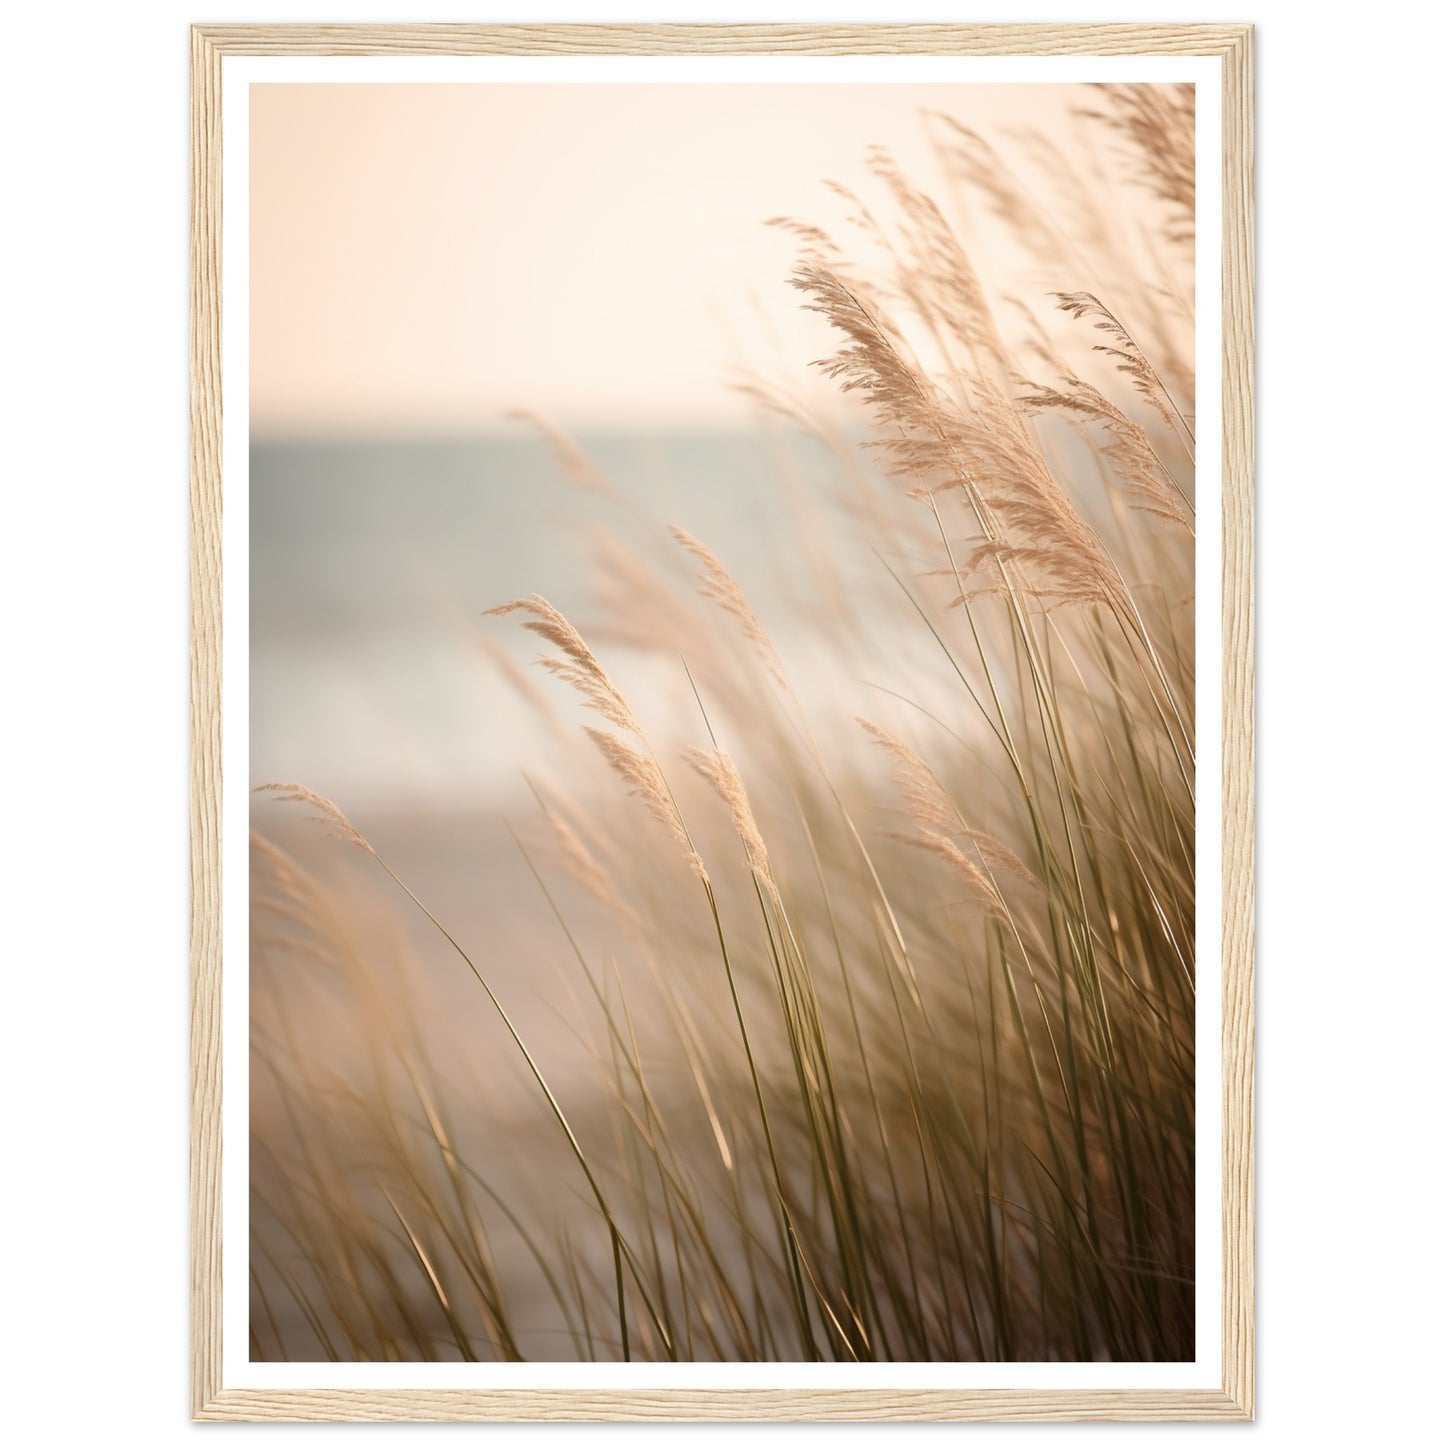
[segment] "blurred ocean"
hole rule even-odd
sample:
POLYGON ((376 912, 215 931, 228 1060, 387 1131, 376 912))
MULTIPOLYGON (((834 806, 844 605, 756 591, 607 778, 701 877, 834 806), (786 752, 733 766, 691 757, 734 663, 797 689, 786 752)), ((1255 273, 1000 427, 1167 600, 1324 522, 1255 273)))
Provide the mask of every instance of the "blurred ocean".
POLYGON ((797 540, 837 524, 818 499, 837 487, 838 464, 819 443, 746 432, 605 433, 575 439, 621 500, 578 486, 544 438, 519 426, 514 433, 457 438, 257 442, 251 450, 251 754, 253 782, 299 781, 357 807, 439 812, 494 806, 519 793, 535 719, 480 649, 488 635, 525 663, 541 649, 520 634, 519 620, 482 618, 485 608, 536 592, 545 596, 586 631, 595 614, 596 544, 603 528, 651 555, 673 556, 662 528, 674 522, 705 541, 725 562, 765 620, 796 616, 805 575, 797 540))

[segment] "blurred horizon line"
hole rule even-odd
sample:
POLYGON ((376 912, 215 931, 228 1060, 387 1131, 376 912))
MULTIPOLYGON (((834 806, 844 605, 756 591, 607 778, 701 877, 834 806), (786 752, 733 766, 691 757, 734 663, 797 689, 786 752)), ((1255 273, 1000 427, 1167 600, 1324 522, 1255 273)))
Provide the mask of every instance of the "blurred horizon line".
MULTIPOLYGON (((636 438, 640 436, 769 435, 782 431, 801 436, 812 435, 809 429, 770 414, 757 413, 735 416, 717 413, 700 413, 694 416, 607 417, 584 415, 569 417, 537 413, 528 418, 502 413, 493 420, 434 424, 374 422, 249 426, 249 447, 307 445, 406 444, 513 441, 532 440, 544 445, 550 441, 539 420, 572 439, 636 438)), ((864 427, 855 414, 841 410, 818 420, 847 434, 864 427)))

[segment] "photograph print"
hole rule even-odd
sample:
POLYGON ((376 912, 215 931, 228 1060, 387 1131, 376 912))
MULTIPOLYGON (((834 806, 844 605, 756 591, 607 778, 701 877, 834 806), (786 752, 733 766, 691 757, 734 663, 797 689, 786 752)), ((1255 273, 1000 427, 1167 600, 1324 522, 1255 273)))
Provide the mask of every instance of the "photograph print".
POLYGON ((1196 134, 1193 84, 857 80, 579 83, 256 83, 249 88, 249 316, 248 433, 249 830, 247 1349, 256 1363, 1151 1363, 1195 1361, 1197 1239, 1217 1245, 1219 1217, 1196 1183, 1196 977, 1220 962, 1196 952, 1196 634, 1217 646, 1218 619, 1196 617, 1196 134))

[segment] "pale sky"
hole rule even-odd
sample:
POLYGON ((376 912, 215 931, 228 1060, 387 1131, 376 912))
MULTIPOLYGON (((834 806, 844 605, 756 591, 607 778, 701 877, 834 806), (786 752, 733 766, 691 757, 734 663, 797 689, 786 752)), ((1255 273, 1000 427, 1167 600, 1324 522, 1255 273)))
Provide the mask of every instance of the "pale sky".
POLYGON ((745 406, 729 389, 730 367, 739 362, 794 373, 830 346, 786 284, 797 243, 761 223, 780 213, 838 229, 842 206, 821 184, 825 177, 865 186, 862 160, 869 145, 887 145, 912 177, 937 181, 919 109, 942 109, 983 130, 1055 121, 1080 88, 1032 85, 262 84, 251 90, 252 423, 258 435, 486 429, 513 407, 540 411, 569 426, 671 424, 740 418, 745 406))

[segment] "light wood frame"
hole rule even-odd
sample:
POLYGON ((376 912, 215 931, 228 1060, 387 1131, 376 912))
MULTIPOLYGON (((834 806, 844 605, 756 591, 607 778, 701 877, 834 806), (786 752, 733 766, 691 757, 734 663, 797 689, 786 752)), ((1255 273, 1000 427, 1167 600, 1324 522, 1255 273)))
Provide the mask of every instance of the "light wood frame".
POLYGON ((888 1421, 1252 1420, 1254 1410, 1253 922, 1253 69, 1252 26, 1214 25, 196 25, 191 31, 191 1202, 192 1415, 199 1420, 888 1421), (224 56, 645 54, 1157 55, 1219 57, 1222 62, 1222 482, 1223 482, 1222 1380, 1215 1390, 224 1390, 221 1385, 221 62, 224 56))

